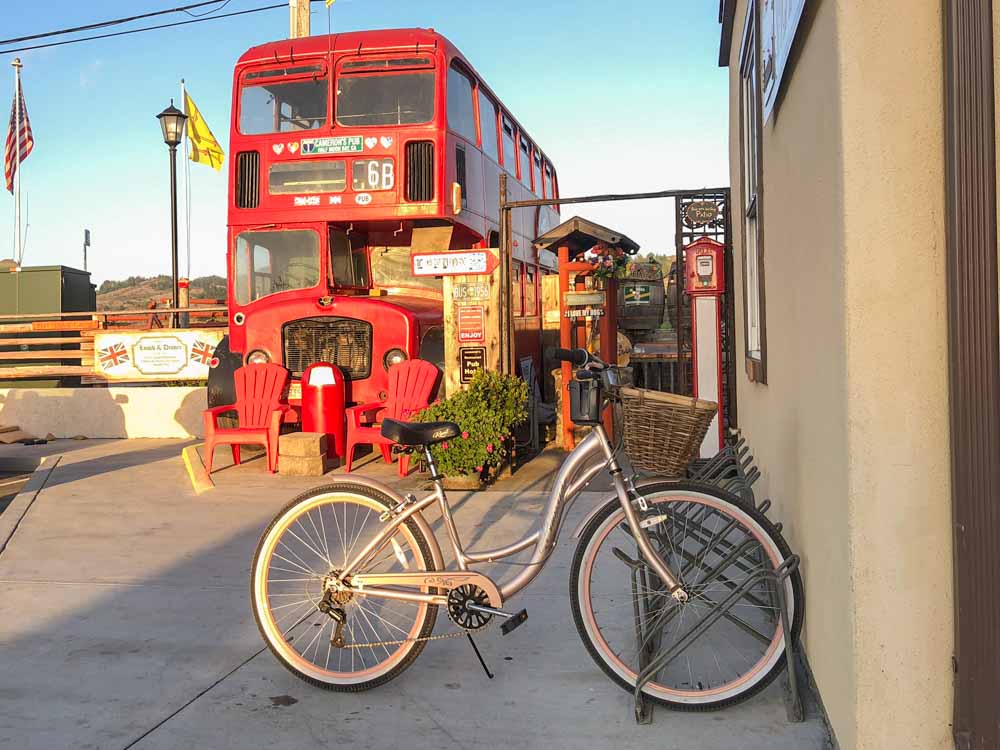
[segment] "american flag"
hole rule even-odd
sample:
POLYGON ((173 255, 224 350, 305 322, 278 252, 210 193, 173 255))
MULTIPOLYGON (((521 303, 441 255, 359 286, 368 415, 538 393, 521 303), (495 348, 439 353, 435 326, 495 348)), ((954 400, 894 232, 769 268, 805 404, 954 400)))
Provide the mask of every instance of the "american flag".
POLYGON ((23 162, 32 151, 34 143, 33 137, 24 101, 23 91, 19 86, 12 105, 11 115, 4 153, 4 172, 8 191, 13 193, 15 173, 19 167, 19 162, 23 162))
POLYGON ((201 364, 210 365, 213 359, 214 347, 204 342, 199 340, 192 347, 191 356, 201 364))
POLYGON ((102 366, 106 369, 113 367, 128 361, 129 356, 125 346, 121 342, 113 344, 99 351, 99 360, 102 366))

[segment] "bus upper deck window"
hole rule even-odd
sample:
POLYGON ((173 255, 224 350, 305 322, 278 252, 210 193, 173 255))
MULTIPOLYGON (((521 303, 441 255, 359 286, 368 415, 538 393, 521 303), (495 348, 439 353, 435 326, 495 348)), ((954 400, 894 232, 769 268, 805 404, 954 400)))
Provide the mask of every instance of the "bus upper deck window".
POLYGON ((504 166, 509 173, 516 176, 517 173, 516 162, 517 153, 514 138, 514 129, 512 123, 504 116, 502 126, 502 134, 504 166))
POLYGON ((522 183, 530 189, 531 187, 531 147, 529 143, 523 135, 520 140, 520 159, 521 179, 522 183))
POLYGON ((435 80, 431 58, 416 57, 378 60, 350 60, 343 63, 336 81, 336 121, 340 126, 390 126, 430 123, 434 116, 435 80))
POLYGON ((250 71, 244 75, 240 96, 239 126, 242 133, 249 135, 310 130, 321 128, 327 121, 328 79, 321 65, 250 71))

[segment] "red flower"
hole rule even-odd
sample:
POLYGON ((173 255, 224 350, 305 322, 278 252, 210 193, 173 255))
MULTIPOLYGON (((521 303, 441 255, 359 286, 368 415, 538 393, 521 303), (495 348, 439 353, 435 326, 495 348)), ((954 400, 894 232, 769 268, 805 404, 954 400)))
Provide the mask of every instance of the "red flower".
POLYGON ((468 439, 470 435, 468 431, 463 431, 461 435, 462 438, 464 439, 468 439))
POLYGON ((443 442, 442 444, 442 448, 444 449, 448 449, 448 444, 447 442, 443 442))
POLYGON ((491 443, 486 446, 487 453, 493 453, 494 451, 494 445, 491 443))
POLYGON ((476 471, 480 473, 483 471, 483 465, 482 467, 481 465, 476 467, 476 471))

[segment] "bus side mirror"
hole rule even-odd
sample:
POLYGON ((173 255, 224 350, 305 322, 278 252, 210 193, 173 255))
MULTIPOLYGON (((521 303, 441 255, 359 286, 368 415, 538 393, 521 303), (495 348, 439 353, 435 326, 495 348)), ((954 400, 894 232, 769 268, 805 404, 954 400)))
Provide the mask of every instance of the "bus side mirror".
POLYGON ((461 184, 457 182, 452 182, 452 193, 451 197, 453 214, 457 215, 461 213, 463 201, 462 196, 462 188, 461 184))

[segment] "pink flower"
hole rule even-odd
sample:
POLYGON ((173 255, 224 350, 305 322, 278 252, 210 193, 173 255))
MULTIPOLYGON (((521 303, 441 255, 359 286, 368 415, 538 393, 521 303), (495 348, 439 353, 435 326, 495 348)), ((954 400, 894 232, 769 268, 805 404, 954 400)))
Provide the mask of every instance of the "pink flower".
POLYGON ((486 446, 487 453, 493 453, 494 451, 494 445, 491 443, 486 446))
POLYGON ((476 467, 476 471, 480 473, 483 471, 483 465, 482 467, 481 465, 476 467))
POLYGON ((442 444, 442 448, 444 449, 448 449, 448 444, 447 442, 443 442, 442 444))
POLYGON ((461 435, 462 438, 464 439, 468 439, 470 435, 468 431, 463 431, 461 435))

